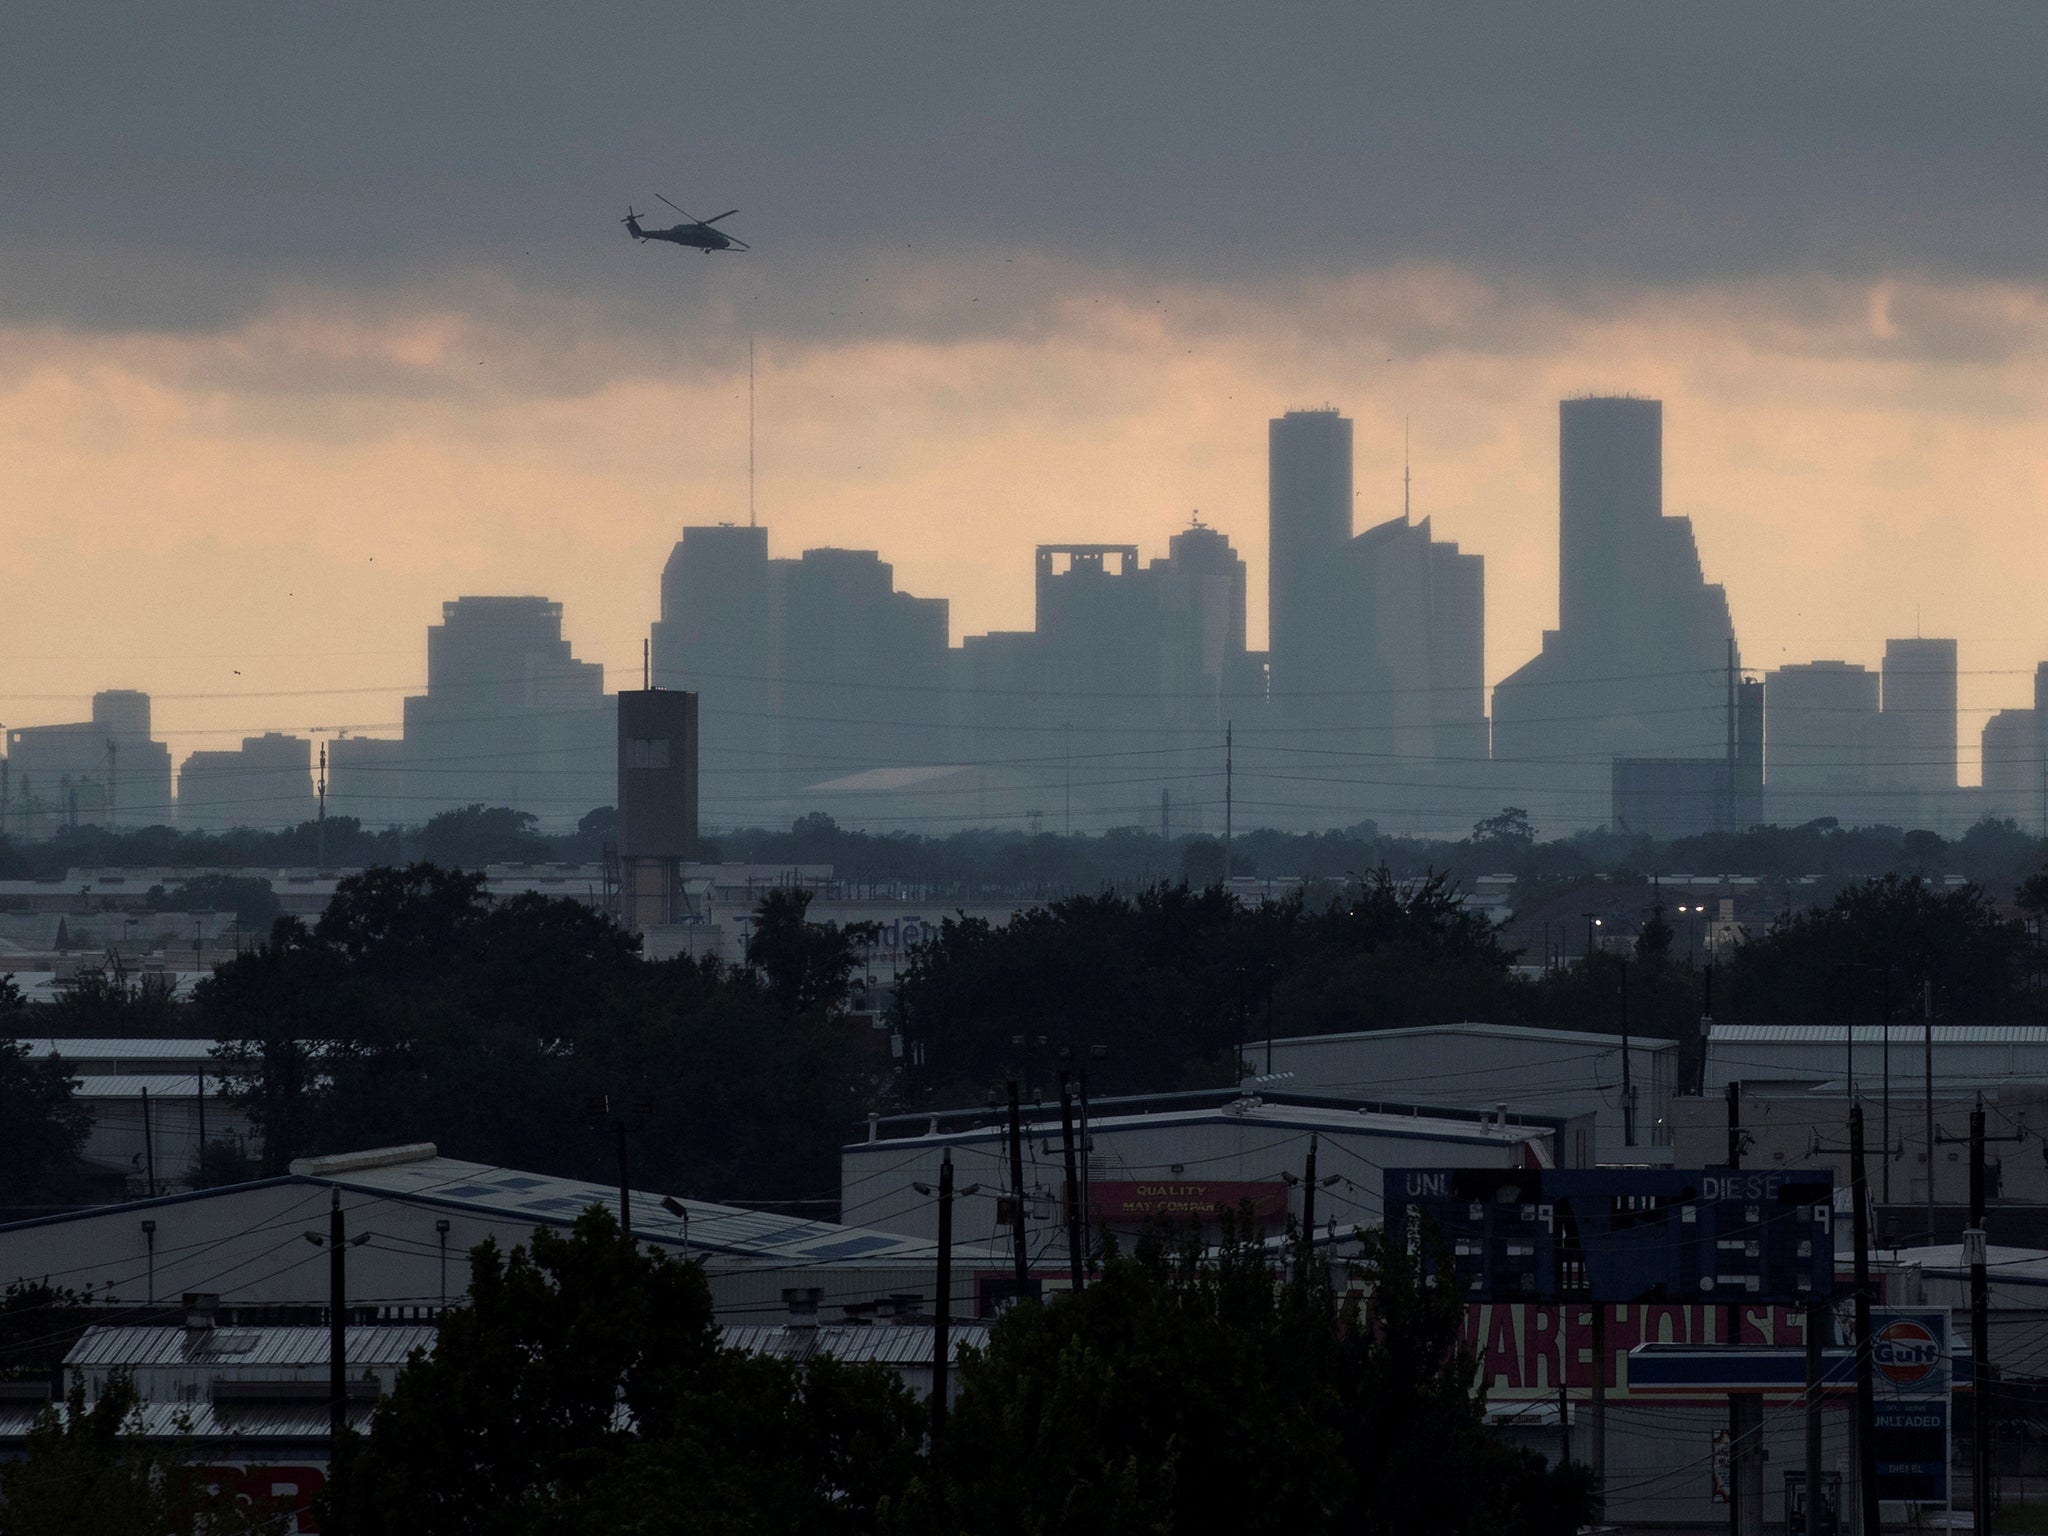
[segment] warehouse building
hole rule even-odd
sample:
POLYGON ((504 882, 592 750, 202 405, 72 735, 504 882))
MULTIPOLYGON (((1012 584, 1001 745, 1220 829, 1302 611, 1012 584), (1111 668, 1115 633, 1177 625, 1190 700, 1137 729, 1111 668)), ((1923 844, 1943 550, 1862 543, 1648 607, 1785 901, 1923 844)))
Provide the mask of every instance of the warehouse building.
MULTIPOLYGON (((327 1222, 330 1202, 338 1196, 349 1235, 366 1239, 349 1260, 349 1304, 361 1308, 434 1307, 462 1297, 469 1284, 469 1250, 489 1238, 505 1250, 528 1241, 536 1227, 565 1228, 593 1204, 618 1212, 618 1188, 440 1157, 431 1143, 299 1161, 282 1177, 0 1225, 0 1283, 47 1280, 86 1292, 98 1303, 150 1305, 191 1293, 218 1294, 226 1306, 321 1306, 328 1301, 326 1260, 301 1234, 327 1222)), ((783 1316, 786 1287, 815 1287, 827 1312, 905 1294, 932 1296, 937 1252, 929 1240, 638 1191, 629 1195, 633 1233, 652 1249, 704 1260, 718 1321, 735 1324, 783 1316)), ((956 1274, 987 1257, 970 1242, 956 1247, 956 1274)), ((963 1280, 957 1300, 972 1294, 963 1280)))
MULTIPOLYGON (((1574 1128, 1558 1119, 1374 1103, 1289 1093, 1244 1094, 1223 1090, 1110 1099, 1096 1103, 1076 1129, 1076 1169, 1089 1231, 1135 1232, 1150 1216, 1199 1221, 1212 1231, 1221 1227, 1217 1211, 1250 1208, 1257 1229, 1272 1235, 1301 1217, 1309 1148, 1315 1146, 1317 1228, 1341 1233, 1380 1223, 1384 1168, 1396 1166, 1552 1167, 1574 1128)), ((869 1139, 842 1148, 841 1217, 871 1228, 928 1240, 936 1235, 936 1205, 918 1186, 934 1186, 942 1156, 950 1151, 955 1167, 954 1233, 970 1242, 1011 1254, 1009 1139, 1006 1109, 990 1108, 946 1114, 893 1117, 871 1121, 869 1139)), ((1065 1251, 1065 1152, 1060 1107, 1055 1103, 1025 1107, 1019 1137, 1027 1250, 1033 1267, 1062 1267, 1065 1251)))
POLYGON ((1666 1040, 1620 1035, 1469 1022, 1456 1024, 1295 1037, 1252 1042, 1245 1053, 1265 1079, 1294 1091, 1357 1097, 1416 1099, 1467 1110, 1506 1109, 1514 1113, 1575 1121, 1590 1117, 1593 1140, 1560 1161, 1564 1167, 1597 1163, 1671 1163, 1669 1116, 1677 1085, 1678 1047, 1666 1040), (1624 1110, 1624 1079, 1634 1093, 1633 1135, 1624 1110))

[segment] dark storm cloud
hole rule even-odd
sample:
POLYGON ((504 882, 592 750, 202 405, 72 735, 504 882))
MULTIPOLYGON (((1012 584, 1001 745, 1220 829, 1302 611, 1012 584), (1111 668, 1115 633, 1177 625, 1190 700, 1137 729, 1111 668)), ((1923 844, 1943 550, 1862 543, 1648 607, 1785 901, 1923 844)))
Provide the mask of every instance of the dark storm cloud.
MULTIPOLYGON (((575 6, 505 0, 490 6, 15 5, 0 22, 0 310, 97 326, 210 326, 257 309, 277 283, 396 291, 488 269, 521 288, 601 299, 627 323, 765 308, 751 323, 829 331, 853 325, 861 279, 892 261, 980 263, 997 284, 1004 253, 1050 255, 1138 278, 1221 283, 1325 274, 1401 259, 1440 259, 1566 291, 1777 275, 1909 272, 2034 279, 2047 241, 2048 118, 2037 110, 2048 10, 2030 5, 1459 5, 575 6), (756 255, 736 259, 630 246, 614 220, 662 190, 704 215, 738 203, 756 255)), ((913 325, 910 313, 879 306, 874 323, 913 325)))

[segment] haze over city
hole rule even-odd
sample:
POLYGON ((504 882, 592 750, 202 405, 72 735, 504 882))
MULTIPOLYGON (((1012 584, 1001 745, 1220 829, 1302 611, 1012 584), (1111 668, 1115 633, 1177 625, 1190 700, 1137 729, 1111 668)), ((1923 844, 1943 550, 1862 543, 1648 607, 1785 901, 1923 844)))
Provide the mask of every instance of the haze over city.
POLYGON ((778 556, 821 544, 879 549, 906 591, 951 599, 951 637, 1029 625, 1031 546, 1075 538, 1139 543, 1150 556, 1198 509, 1248 560, 1250 643, 1265 627, 1265 420, 1291 407, 1334 403, 1357 422, 1358 527, 1399 515, 1405 425, 1416 515, 1488 562, 1486 681, 1522 665, 1556 617, 1556 400, 1628 391, 1665 401, 1665 511, 1691 517, 1708 579, 1723 584, 1750 669, 1826 655, 1876 665, 1886 637, 1925 633, 1959 640, 1963 780, 1989 712, 2026 703, 2048 625, 2020 576, 2043 561, 2040 146, 2028 71, 2047 23, 2022 9, 1974 9, 1963 22, 1908 11, 1743 7, 1700 14, 1476 7, 1460 23, 1314 7, 1251 22, 1235 8, 1053 10, 967 28, 938 8, 864 18, 512 8, 481 34, 455 17, 315 17, 14 14, 0 110, 12 196, 0 216, 0 386, 16 532, 4 554, 8 726, 72 719, 95 688, 146 688, 177 756, 267 728, 388 734, 423 677, 422 631, 456 595, 537 592, 561 602, 577 654, 629 682, 679 528, 747 517, 747 339, 757 346, 757 505, 778 556), (743 205, 744 258, 643 249, 619 237, 618 215, 656 190, 743 205))

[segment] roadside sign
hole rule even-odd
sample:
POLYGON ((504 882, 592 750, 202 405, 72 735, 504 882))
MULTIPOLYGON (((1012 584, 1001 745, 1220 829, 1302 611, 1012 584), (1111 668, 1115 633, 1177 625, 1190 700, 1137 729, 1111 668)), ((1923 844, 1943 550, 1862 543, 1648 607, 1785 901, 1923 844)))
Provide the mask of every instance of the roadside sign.
POLYGON ((1874 1442, 1879 1499, 1946 1506, 1950 1496, 1949 1479, 1952 1427, 1952 1357, 1948 1312, 1935 1309, 1888 1309, 1872 1311, 1871 1353, 1875 1391, 1874 1442))

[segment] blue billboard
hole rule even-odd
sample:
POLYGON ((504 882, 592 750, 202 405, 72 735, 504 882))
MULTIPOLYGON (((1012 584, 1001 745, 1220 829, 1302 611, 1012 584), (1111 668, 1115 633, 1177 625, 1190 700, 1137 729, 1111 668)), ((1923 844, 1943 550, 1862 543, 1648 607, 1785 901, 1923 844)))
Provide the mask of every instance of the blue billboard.
POLYGON ((1383 1178, 1387 1230, 1411 1230, 1429 1267, 1446 1258, 1471 1301, 1722 1302, 1803 1303, 1833 1295, 1833 1178, 1828 1170, 1504 1169, 1387 1169, 1383 1178), (1432 1227, 1442 1247, 1421 1236, 1432 1227))

